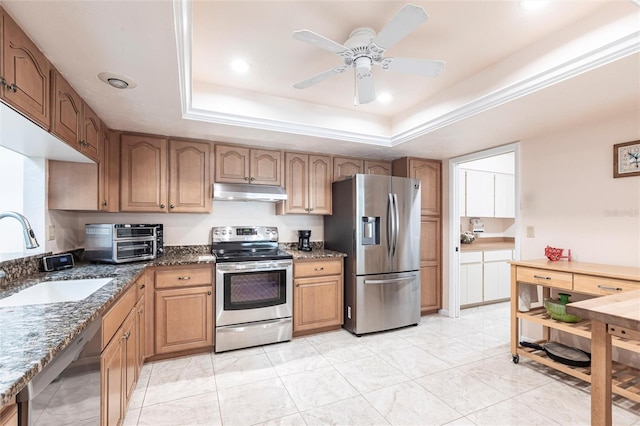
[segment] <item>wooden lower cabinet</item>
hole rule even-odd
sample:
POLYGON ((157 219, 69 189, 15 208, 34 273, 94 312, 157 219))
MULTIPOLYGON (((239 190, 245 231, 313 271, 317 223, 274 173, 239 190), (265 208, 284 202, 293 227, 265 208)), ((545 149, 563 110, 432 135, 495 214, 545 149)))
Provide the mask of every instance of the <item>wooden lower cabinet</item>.
POLYGON ((422 314, 434 312, 442 307, 441 296, 441 290, 442 286, 441 277, 441 222, 439 218, 430 216, 423 216, 421 219, 421 240, 420 254, 421 276, 421 310, 422 314))
POLYGON ((103 317, 103 328, 102 342, 104 347, 100 359, 101 389, 101 426, 116 426, 121 424, 123 420, 138 379, 142 359, 139 350, 141 344, 139 330, 139 316, 138 311, 144 301, 142 297, 136 303, 137 288, 138 280, 107 312, 103 317), (115 332, 114 327, 120 324, 115 332))
POLYGON ((154 354, 158 355, 200 348, 212 347, 214 343, 213 317, 214 313, 213 278, 214 268, 210 265, 196 265, 188 267, 180 266, 155 267, 152 274, 154 282, 154 313, 148 312, 154 317, 153 326, 153 332, 155 339, 154 354))
POLYGON ((338 259, 304 260, 295 260, 294 265, 294 277, 293 300, 294 307, 293 318, 293 334, 308 332, 313 330, 342 325, 343 321, 343 258, 338 259))
POLYGON ((17 405, 14 400, 13 402, 1 408, 0 409, 0 426, 18 426, 18 412, 17 405))

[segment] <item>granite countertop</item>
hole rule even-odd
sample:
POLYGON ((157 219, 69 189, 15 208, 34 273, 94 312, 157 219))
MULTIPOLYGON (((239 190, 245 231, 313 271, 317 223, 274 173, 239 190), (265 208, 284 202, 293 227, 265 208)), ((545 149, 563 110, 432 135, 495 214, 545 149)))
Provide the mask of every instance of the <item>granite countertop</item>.
POLYGON ((303 251, 291 248, 284 250, 292 255, 294 260, 312 259, 329 258, 346 257, 347 255, 341 252, 330 250, 322 248, 315 248, 311 251, 303 251))
POLYGON ((164 256, 152 261, 133 262, 119 265, 78 263, 74 268, 60 271, 35 274, 13 282, 11 288, 0 291, 0 299, 7 297, 19 291, 43 281, 95 278, 113 278, 113 280, 85 299, 75 302, 7 307, 0 307, 0 406, 10 402, 28 383, 37 374, 83 330, 95 319, 99 318, 110 306, 143 272, 147 266, 164 266, 215 263, 214 259, 207 250, 197 248, 173 251, 164 256))

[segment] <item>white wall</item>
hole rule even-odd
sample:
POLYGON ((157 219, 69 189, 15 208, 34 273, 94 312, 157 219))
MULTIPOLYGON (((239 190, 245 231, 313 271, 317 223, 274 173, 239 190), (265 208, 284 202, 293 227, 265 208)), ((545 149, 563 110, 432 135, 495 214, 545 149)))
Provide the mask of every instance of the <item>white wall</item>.
POLYGON ((572 256, 576 261, 640 267, 640 177, 613 178, 613 144, 640 139, 640 130, 637 111, 631 111, 627 114, 598 122, 587 122, 569 130, 531 140, 522 141, 521 146, 521 255, 522 259, 540 258, 544 257, 544 247, 548 245, 572 250, 572 256), (526 226, 535 226, 535 238, 526 238, 526 226))
POLYGON ((323 241, 323 217, 312 215, 275 215, 275 204, 260 202, 238 202, 214 201, 212 214, 102 213, 81 213, 57 211, 49 211, 52 224, 56 224, 56 235, 55 244, 48 248, 55 252, 70 250, 84 246, 84 228, 86 223, 164 223, 165 245, 171 246, 182 245, 205 245, 211 243, 210 229, 214 226, 237 225, 261 225, 278 227, 281 242, 297 242, 298 238, 297 230, 307 229, 312 231, 311 241, 323 241))

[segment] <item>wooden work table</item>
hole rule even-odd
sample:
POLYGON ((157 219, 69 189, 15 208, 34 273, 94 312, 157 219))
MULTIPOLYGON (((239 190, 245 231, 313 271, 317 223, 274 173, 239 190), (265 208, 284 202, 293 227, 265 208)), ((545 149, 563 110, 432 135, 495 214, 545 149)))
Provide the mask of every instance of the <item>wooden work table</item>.
POLYGON ((611 356, 612 336, 628 339, 640 340, 640 290, 636 290, 568 304, 566 309, 568 313, 591 319, 591 336, 592 340, 591 349, 592 358, 591 379, 591 425, 612 425, 611 395, 612 391, 612 360, 611 356))

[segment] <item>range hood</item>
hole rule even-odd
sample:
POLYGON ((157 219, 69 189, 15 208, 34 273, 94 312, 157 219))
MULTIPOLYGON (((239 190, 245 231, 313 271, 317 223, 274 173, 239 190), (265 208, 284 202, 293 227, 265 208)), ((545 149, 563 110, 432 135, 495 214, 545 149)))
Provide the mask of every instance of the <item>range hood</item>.
POLYGON ((238 201, 252 201, 275 202, 287 199, 287 195, 283 187, 278 186, 268 185, 246 184, 214 183, 213 200, 238 201))

